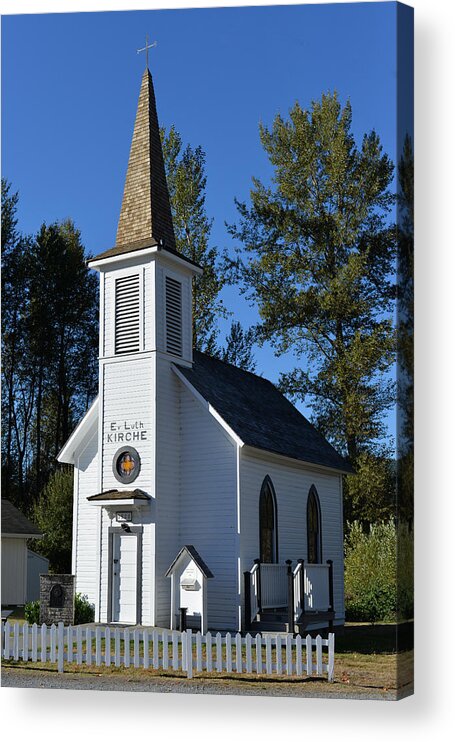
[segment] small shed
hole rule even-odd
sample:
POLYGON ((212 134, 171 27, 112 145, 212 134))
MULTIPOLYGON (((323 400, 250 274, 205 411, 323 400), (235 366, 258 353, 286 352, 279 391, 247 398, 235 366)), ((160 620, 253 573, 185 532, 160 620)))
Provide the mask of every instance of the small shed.
POLYGON ((42 537, 42 532, 30 521, 8 500, 2 498, 1 503, 1 593, 1 606, 24 605, 27 599, 27 584, 28 562, 27 539, 38 539, 42 537))
POLYGON ((186 609, 187 628, 199 628, 204 635, 207 631, 207 579, 213 578, 213 574, 192 545, 185 545, 180 551, 166 572, 166 576, 171 578, 171 606, 170 629, 177 628, 179 621, 179 613, 181 608, 186 609))
POLYGON ((27 569, 27 602, 39 600, 40 598, 40 574, 48 574, 49 568, 49 560, 41 555, 34 552, 28 549, 27 556, 27 560, 28 564, 27 569))

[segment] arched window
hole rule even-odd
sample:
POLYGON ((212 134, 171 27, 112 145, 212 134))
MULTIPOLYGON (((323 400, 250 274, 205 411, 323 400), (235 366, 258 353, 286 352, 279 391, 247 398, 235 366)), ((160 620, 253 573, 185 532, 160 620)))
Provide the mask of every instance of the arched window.
POLYGON ((277 526, 276 497, 271 479, 267 476, 263 482, 260 495, 259 512, 260 560, 263 563, 276 563, 278 559, 277 526))
POLYGON ((307 531, 308 553, 308 563, 322 563, 321 526, 321 519, 319 497, 313 484, 308 495, 307 508, 307 531))

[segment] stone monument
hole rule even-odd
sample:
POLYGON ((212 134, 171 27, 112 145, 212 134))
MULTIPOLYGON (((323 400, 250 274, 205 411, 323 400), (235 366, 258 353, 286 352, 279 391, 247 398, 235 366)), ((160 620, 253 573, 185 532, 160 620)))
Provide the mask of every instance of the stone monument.
POLYGON ((75 588, 74 575, 60 574, 40 574, 40 623, 50 624, 62 622, 66 625, 74 624, 75 588))

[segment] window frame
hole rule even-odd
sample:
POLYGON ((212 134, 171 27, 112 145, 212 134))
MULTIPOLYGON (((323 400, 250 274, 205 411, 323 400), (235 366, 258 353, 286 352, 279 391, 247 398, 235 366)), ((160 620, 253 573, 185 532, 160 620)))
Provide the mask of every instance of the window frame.
POLYGON ((277 501, 275 489, 272 481, 269 475, 266 475, 262 483, 259 498, 259 558, 261 563, 265 563, 278 564, 279 559, 278 542, 278 520, 277 501), (273 515, 274 523, 273 527, 272 544, 274 553, 271 562, 263 562, 263 555, 262 532, 263 530, 262 525, 261 508, 263 500, 266 496, 266 492, 270 492, 273 508, 273 515))
POLYGON ((309 564, 322 564, 323 559, 322 540, 322 520, 320 500, 317 490, 314 484, 312 484, 308 492, 306 508, 307 544, 307 560, 309 564), (318 520, 317 539, 317 548, 316 561, 312 561, 310 558, 310 541, 309 537, 310 531, 310 502, 314 501, 318 520))

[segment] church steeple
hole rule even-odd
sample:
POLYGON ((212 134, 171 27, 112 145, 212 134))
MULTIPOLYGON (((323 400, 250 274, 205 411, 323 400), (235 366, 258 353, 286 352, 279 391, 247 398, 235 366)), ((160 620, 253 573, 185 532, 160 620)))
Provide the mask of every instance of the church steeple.
POLYGON ((121 209, 116 238, 116 248, 123 248, 120 252, 127 252, 130 245, 133 250, 140 242, 145 245, 162 244, 171 251, 176 249, 169 196, 166 179, 154 90, 151 74, 147 67, 142 78, 141 86, 121 209))

